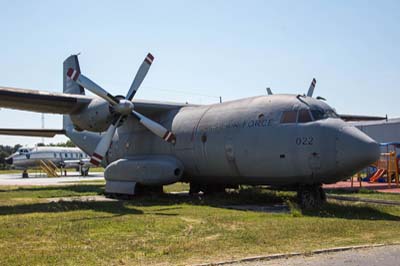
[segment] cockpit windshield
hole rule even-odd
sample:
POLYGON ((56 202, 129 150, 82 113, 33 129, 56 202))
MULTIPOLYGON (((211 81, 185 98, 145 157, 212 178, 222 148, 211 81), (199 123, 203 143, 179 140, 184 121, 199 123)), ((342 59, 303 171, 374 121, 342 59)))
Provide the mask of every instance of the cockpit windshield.
POLYGON ((330 118, 339 118, 339 117, 334 110, 330 110, 316 109, 312 110, 306 109, 300 109, 302 110, 294 111, 296 110, 286 111, 282 112, 281 120, 280 122, 281 124, 300 123, 306 123, 314 121, 319 120, 330 118))
POLYGON ((331 110, 325 110, 319 109, 317 110, 311 110, 312 115, 314 119, 315 120, 319 120, 329 118, 339 118, 335 111, 331 110))

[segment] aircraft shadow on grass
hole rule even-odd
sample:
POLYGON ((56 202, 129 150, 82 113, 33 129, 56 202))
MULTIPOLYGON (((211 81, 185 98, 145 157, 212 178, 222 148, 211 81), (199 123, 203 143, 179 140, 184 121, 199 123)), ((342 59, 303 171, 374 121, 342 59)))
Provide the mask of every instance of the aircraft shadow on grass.
POLYGON ((377 220, 396 221, 400 221, 400 216, 395 215, 379 210, 378 207, 383 205, 351 204, 342 204, 338 202, 326 202, 321 208, 314 210, 309 210, 303 211, 303 215, 308 216, 327 218, 335 218, 355 220, 377 220))
POLYGON ((104 185, 102 184, 87 184, 89 185, 81 184, 75 184, 77 185, 56 186, 48 186, 26 187, 18 187, 14 189, 10 189, 4 190, 0 189, 0 192, 41 192, 58 190, 74 192, 80 193, 87 192, 95 192, 99 194, 99 195, 104 193, 104 185))
POLYGON ((25 204, 10 206, 0 206, 0 215, 22 214, 37 213, 57 213, 74 211, 85 210, 93 210, 97 212, 102 212, 109 213, 117 215, 121 215, 144 214, 141 210, 129 207, 122 201, 105 201, 101 202, 97 201, 60 201, 58 202, 51 202, 41 203, 25 204))
MULTIPOLYGON (((147 196, 139 196, 135 197, 131 200, 105 201, 66 201, 42 203, 24 204, 9 206, 0 206, 0 215, 36 213, 41 213, 64 212, 82 210, 92 210, 98 212, 110 213, 116 215, 139 215, 145 213, 141 210, 136 207, 157 206, 161 207, 159 209, 146 211, 146 214, 151 214, 163 216, 176 216, 180 214, 176 213, 164 212, 173 210, 182 209, 179 205, 184 204, 199 206, 208 206, 218 208, 227 208, 226 205, 266 205, 281 204, 288 200, 293 202, 295 199, 294 195, 281 196, 272 191, 265 193, 255 190, 249 190, 238 193, 231 193, 208 196, 197 195, 193 196, 185 195, 168 194, 147 196)), ((336 201, 331 201, 326 203, 319 209, 303 211, 303 215, 315 217, 363 220, 377 220, 400 221, 400 217, 386 212, 378 208, 379 205, 355 204, 346 204, 336 201)), ((100 195, 104 192, 104 185, 72 185, 70 186, 49 187, 19 188, 12 190, 0 191, 1 192, 19 191, 17 192, 28 191, 34 192, 57 190, 66 190, 67 192, 95 192, 100 195)))

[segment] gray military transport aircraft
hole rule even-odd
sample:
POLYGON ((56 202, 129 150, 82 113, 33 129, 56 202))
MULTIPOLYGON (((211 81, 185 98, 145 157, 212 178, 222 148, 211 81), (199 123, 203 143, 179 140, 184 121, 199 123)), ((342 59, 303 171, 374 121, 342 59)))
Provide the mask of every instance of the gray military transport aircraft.
MULTIPOLYGON (((96 165, 100 164, 105 167, 106 193, 111 194, 133 195, 141 191, 160 189, 164 185, 180 181, 190 182, 190 193, 200 192, 210 193, 241 185, 267 185, 297 190, 300 202, 305 207, 319 206, 325 199, 321 184, 333 183, 346 178, 377 160, 380 154, 379 145, 365 134, 343 120, 373 120, 378 118, 346 115, 341 116, 320 97, 313 98, 314 79, 306 95, 273 94, 269 89, 267 95, 208 105, 197 105, 137 100, 133 99, 155 58, 149 53, 138 71, 126 96, 114 96, 81 73, 77 55, 72 55, 64 61, 63 74, 63 93, 51 93, 42 91, 0 87, 0 107, 40 112, 63 114, 63 130, 47 130, 40 134, 40 130, 15 130, 15 134, 30 136, 46 136, 63 133, 91 157, 91 162, 96 165), (85 96, 85 88, 99 97, 85 96)), ((10 129, 4 129, 0 131, 10 133, 10 129)))

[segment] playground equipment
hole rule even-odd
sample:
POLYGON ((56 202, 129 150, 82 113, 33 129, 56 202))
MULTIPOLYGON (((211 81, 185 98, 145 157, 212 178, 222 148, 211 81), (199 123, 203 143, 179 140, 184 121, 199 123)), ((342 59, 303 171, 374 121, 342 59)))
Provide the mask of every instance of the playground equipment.
POLYGON ((393 178, 398 188, 399 186, 399 160, 397 156, 396 148, 400 148, 400 143, 396 142, 392 142, 390 143, 381 143, 381 146, 386 147, 386 152, 381 153, 381 157, 375 164, 377 170, 373 174, 369 179, 369 183, 376 182, 381 178, 385 178, 390 188, 393 178))

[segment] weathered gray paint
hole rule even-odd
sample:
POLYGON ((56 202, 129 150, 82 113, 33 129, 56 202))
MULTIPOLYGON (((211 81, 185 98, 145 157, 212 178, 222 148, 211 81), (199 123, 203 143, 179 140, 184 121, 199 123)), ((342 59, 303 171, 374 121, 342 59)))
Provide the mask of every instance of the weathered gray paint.
MULTIPOLYGON (((324 102, 310 97, 295 95, 266 95, 217 104, 201 106, 133 101, 135 108, 174 133, 176 137, 176 145, 165 142, 138 123, 135 117, 129 115, 123 124, 117 129, 107 154, 102 162, 104 166, 113 165, 112 174, 104 176, 107 180, 106 191, 111 192, 133 191, 138 177, 145 178, 135 167, 135 158, 145 157, 150 170, 145 174, 154 179, 151 169, 159 170, 163 162, 161 158, 172 158, 184 171, 182 177, 185 181, 212 184, 249 184, 288 185, 322 183, 331 183, 345 178, 376 160, 379 156, 379 148, 376 142, 354 127, 337 118, 331 118, 299 124, 280 124, 282 112, 291 110, 312 109, 334 110, 324 102), (111 164, 122 159, 128 166, 111 164), (123 176, 125 180, 117 180, 123 176)), ((30 105, 29 110, 37 111, 47 107, 53 112, 64 113, 64 129, 67 135, 74 143, 88 154, 92 154, 101 138, 100 132, 107 128, 111 120, 112 112, 104 100, 80 95, 71 104, 75 111, 70 113, 68 108, 58 111, 50 100, 57 96, 46 96, 48 101, 42 104, 30 105)), ((80 87, 65 80, 66 68, 79 69, 77 57, 70 57, 64 65, 64 93, 84 94, 80 87)), ((28 108, 15 99, 23 99, 32 92, 22 93, 18 90, 3 90, 13 97, 12 104, 17 108, 28 108)), ((11 102, 7 101, 1 105, 11 106, 11 102)), ((160 186, 166 182, 160 178, 160 186)))
MULTIPOLYGON (((359 170, 376 159, 378 155, 377 144, 363 133, 339 119, 332 118, 301 124, 280 124, 280 117, 283 111, 307 108, 317 108, 332 110, 326 103, 309 97, 299 98, 294 95, 269 95, 205 106, 187 107, 150 117, 173 131, 177 139, 176 146, 164 142, 137 123, 136 119, 131 117, 117 130, 107 157, 107 164, 122 158, 143 155, 174 155, 184 166, 184 180, 205 183, 254 184, 287 185, 303 183, 330 183, 338 181, 359 170), (296 145, 297 137, 304 138, 313 137, 313 145, 296 145)), ((93 139, 83 147, 88 153, 92 152, 97 142, 93 139)), ((74 137, 67 131, 72 140, 79 143, 79 134, 74 137)))

